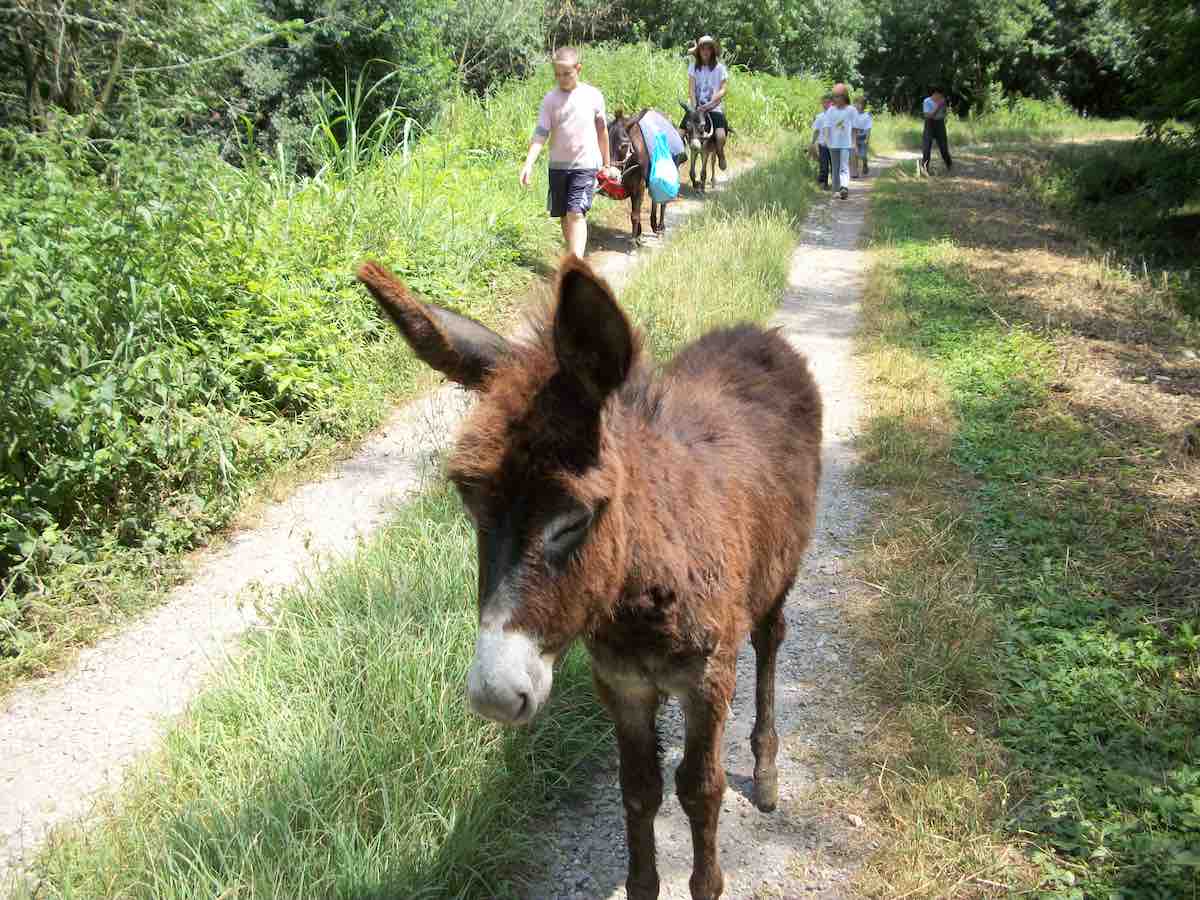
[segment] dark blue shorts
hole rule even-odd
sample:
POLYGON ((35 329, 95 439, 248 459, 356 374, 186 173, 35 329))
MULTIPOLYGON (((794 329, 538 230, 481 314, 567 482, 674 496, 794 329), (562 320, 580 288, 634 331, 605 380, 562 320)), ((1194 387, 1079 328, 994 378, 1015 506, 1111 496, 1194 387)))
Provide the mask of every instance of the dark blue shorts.
POLYGON ((551 217, 560 218, 569 212, 585 214, 590 210, 596 185, 597 169, 549 169, 548 211, 551 217))

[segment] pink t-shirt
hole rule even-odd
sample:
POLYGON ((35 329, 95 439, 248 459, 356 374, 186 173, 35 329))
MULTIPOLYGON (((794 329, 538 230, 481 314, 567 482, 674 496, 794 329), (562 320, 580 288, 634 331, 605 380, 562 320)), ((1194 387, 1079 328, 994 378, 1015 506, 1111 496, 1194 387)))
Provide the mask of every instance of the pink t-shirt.
POLYGON ((542 102, 534 137, 549 138, 549 167, 553 169, 599 169, 602 165, 602 158, 597 136, 596 123, 605 121, 605 109, 602 94, 593 86, 580 82, 570 93, 556 88, 547 93, 542 102))

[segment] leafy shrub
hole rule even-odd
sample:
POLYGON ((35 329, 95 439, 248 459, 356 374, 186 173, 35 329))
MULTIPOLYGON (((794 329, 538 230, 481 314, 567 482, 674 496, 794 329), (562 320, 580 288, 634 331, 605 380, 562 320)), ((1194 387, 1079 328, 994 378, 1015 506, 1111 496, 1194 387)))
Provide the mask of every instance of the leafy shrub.
POLYGON ((425 123, 431 119, 455 87, 455 69, 443 41, 443 24, 449 8, 440 0, 407 0, 382 6, 362 0, 266 0, 264 7, 276 22, 305 22, 305 27, 251 54, 244 71, 245 95, 239 103, 242 112, 253 120, 267 150, 282 142, 288 157, 304 160, 307 147, 303 139, 314 104, 336 119, 338 106, 351 100, 341 90, 365 82, 366 101, 355 110, 358 128, 365 128, 391 108, 425 123), (369 90, 379 80, 392 75, 386 92, 369 90), (336 90, 322 91, 329 84, 336 90))
POLYGON ((350 279, 353 262, 367 251, 383 255, 425 292, 497 323, 506 309, 491 290, 517 274, 521 260, 538 254, 550 229, 532 192, 520 192, 509 172, 436 150, 382 160, 350 180, 333 171, 320 181, 268 183, 262 171, 233 169, 206 145, 186 146, 162 132, 108 145, 102 160, 83 141, 5 134, 11 189, 0 201, 0 374, 12 399, 0 412, 0 575, 8 601, 0 613, 0 655, 12 655, 49 621, 27 599, 41 593, 50 606, 121 603, 102 588, 108 562, 188 547, 230 518, 246 489, 265 473, 331 442, 360 433, 378 419, 390 399, 416 383, 414 369, 392 363, 395 341, 350 279), (90 567, 85 589, 65 576, 77 567, 90 567))
MULTIPOLYGON (((510 82, 481 100, 460 93, 422 134, 391 108, 360 130, 359 101, 369 96, 366 78, 350 86, 313 142, 316 175, 297 179, 288 164, 247 150, 240 169, 221 159, 215 148, 167 129, 144 128, 133 136, 99 144, 84 137, 84 122, 65 120, 66 130, 32 137, 21 131, 0 132, 0 168, 11 188, 0 200, 0 375, 12 400, 0 409, 0 675, 22 666, 22 650, 51 631, 66 635, 91 616, 102 620, 130 601, 130 591, 114 589, 115 575, 196 543, 226 522, 261 476, 372 427, 395 400, 418 387, 419 371, 350 274, 363 255, 380 256, 423 293, 500 328, 506 321, 515 289, 534 277, 529 265, 555 245, 555 227, 545 218, 542 192, 521 190, 515 177, 541 96, 553 84, 547 62, 529 79, 510 82)), ((587 51, 585 76, 604 87, 611 105, 655 105, 669 112, 686 84, 682 60, 645 45, 587 51)), ((735 73, 729 109, 742 134, 768 136, 820 93, 817 84, 735 73)))
POLYGON ((97 127, 118 122, 126 115, 151 111, 203 122, 237 81, 237 50, 270 32, 257 0, 197 0, 184 4, 163 0, 25 0, 5 6, 0 24, 0 125, 18 124, 37 130, 47 127, 58 113, 94 115, 97 127))
MULTIPOLYGON (((0 376, 12 393, 0 414, 0 428, 9 438, 0 452, 0 508, 6 532, 0 571, 25 570, 44 562, 71 562, 93 549, 84 537, 89 522, 107 521, 123 542, 145 539, 165 509, 178 508, 183 532, 203 527, 204 519, 219 515, 201 497, 219 507, 226 442, 237 407, 235 379, 213 315, 233 300, 242 252, 233 233, 216 226, 213 192, 205 183, 221 166, 210 152, 170 146, 153 134, 107 147, 113 164, 99 176, 85 142, 3 134, 13 168, 10 189, 0 201, 0 232, 9 243, 0 266, 0 293, 4 298, 0 336, 0 376)), ((191 536, 175 531, 176 544, 191 536)))
POLYGON ((1159 140, 1144 139, 1097 146, 1069 147, 1056 149, 1040 189, 1042 195, 1056 204, 1082 211, 1092 226, 1115 235, 1155 232, 1175 212, 1200 196, 1200 157, 1186 136, 1168 135, 1159 140))

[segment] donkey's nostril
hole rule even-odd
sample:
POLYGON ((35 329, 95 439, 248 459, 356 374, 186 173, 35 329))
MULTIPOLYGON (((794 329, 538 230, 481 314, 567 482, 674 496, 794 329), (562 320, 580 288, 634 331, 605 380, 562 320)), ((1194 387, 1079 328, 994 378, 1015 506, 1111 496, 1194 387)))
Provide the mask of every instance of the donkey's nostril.
POLYGON ((518 693, 519 706, 514 719, 518 721, 524 718, 529 709, 531 697, 527 691, 522 691, 518 693))

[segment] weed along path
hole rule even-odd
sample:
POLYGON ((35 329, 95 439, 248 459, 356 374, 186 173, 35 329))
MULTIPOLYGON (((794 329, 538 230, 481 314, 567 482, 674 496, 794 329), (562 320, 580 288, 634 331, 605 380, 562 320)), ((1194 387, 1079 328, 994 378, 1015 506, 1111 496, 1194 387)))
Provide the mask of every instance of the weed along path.
MULTIPOLYGON (((851 585, 846 562, 867 513, 867 495, 851 478, 855 428, 862 410, 852 354, 867 256, 858 249, 872 181, 857 182, 848 201, 818 200, 804 225, 802 239, 793 256, 787 292, 774 321, 798 350, 806 354, 822 391, 824 406, 823 480, 814 542, 786 607, 788 634, 780 651, 777 687, 777 726, 782 740, 779 755, 780 803, 775 813, 761 814, 751 802, 753 761, 749 744, 754 712, 754 655, 748 641, 739 657, 737 690, 725 737, 725 760, 728 784, 720 821, 719 842, 727 899, 853 897, 850 881, 868 842, 858 819, 827 810, 817 798, 817 789, 835 784, 852 775, 851 752, 866 732, 868 711, 854 697, 858 675, 849 624, 842 607, 851 585)), ((585 794, 564 801, 554 815, 538 882, 526 895, 532 900, 625 898, 626 852, 622 801, 614 751, 585 794)), ((655 825, 662 897, 687 900, 692 861, 690 828, 674 793, 673 773, 683 757, 683 722, 673 699, 659 712, 666 794, 655 825)))
MULTIPOLYGON (((263 611, 273 594, 314 574, 328 562, 350 554, 387 521, 395 506, 422 486, 430 466, 453 433, 467 403, 465 392, 445 386, 397 410, 373 438, 326 476, 297 490, 290 498, 267 509, 258 526, 236 534, 217 549, 202 553, 194 576, 153 613, 119 633, 83 651, 69 670, 17 689, 0 702, 0 891, 34 854, 51 827, 87 814, 98 796, 117 785, 127 764, 155 747, 169 720, 183 712, 208 675, 228 658, 235 637, 266 622, 263 611)), ((618 287, 626 281, 640 259, 661 241, 651 240, 643 253, 627 251, 627 229, 591 258, 595 267, 618 287)), ((703 200, 685 196, 670 209, 670 228, 703 207, 703 200)))

